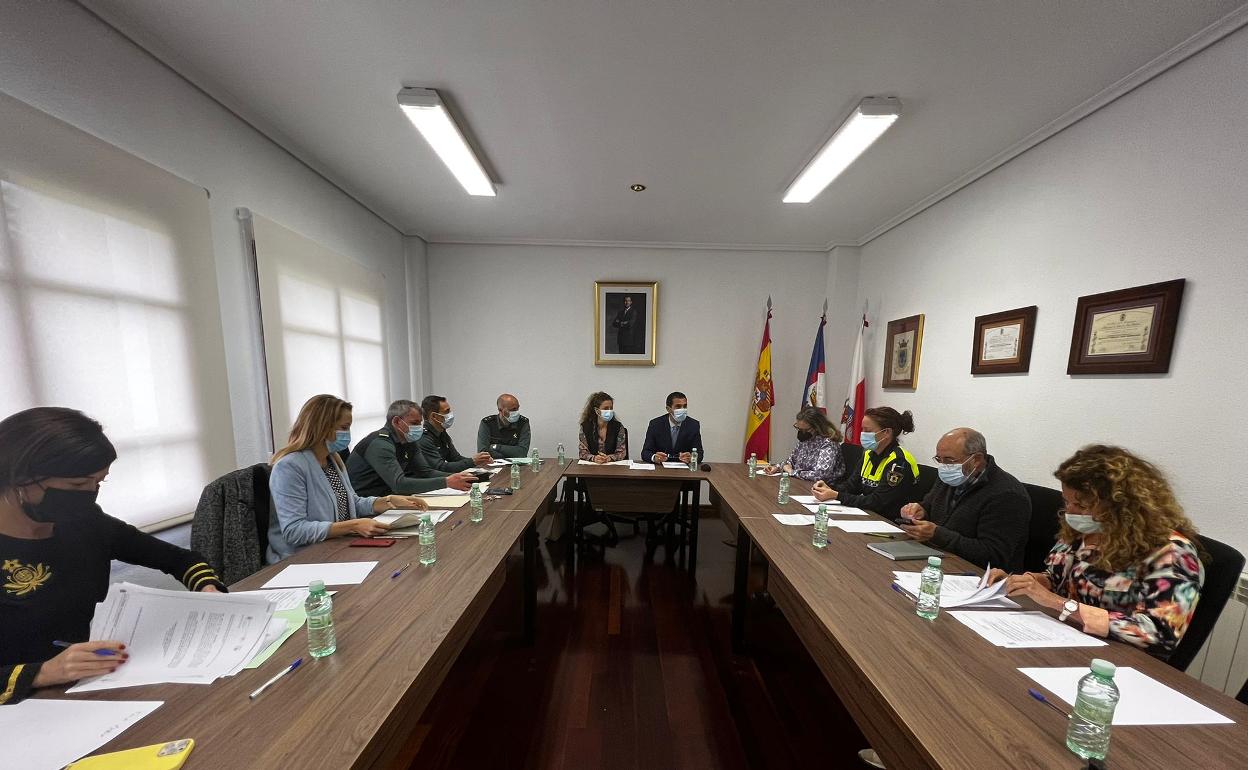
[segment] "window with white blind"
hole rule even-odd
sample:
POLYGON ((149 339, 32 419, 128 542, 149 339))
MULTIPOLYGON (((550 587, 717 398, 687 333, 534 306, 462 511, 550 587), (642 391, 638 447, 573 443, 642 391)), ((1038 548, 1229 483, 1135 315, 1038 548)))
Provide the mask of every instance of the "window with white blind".
POLYGON ((224 368, 224 353, 205 191, 8 97, 0 96, 0 325, 0 358, 7 371, 0 379, 0 418, 38 404, 79 409, 101 422, 120 455, 99 498, 107 513, 152 530, 184 519, 193 512, 204 483, 234 466, 234 442, 224 368))
POLYGON ((248 218, 257 266, 275 447, 284 446, 290 427, 306 399, 325 392, 353 402, 353 440, 381 425, 389 402, 388 372, 385 343, 382 276, 298 234, 255 214, 248 218))

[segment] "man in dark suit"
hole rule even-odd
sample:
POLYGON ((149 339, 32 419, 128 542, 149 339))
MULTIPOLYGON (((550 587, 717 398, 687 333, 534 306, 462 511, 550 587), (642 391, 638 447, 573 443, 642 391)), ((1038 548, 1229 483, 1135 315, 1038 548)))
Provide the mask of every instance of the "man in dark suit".
POLYGON ((700 430, 700 423, 695 419, 687 417, 687 398, 682 392, 672 392, 666 397, 667 413, 653 419, 649 423, 641 456, 642 462, 651 463, 659 463, 678 460, 685 463, 690 461, 691 451, 696 448, 701 459, 705 457, 700 430))
POLYGON ((617 336, 618 354, 633 354, 644 353, 643 328, 644 320, 640 319, 638 311, 634 307, 631 295, 624 295, 623 307, 611 324, 617 329, 617 336))

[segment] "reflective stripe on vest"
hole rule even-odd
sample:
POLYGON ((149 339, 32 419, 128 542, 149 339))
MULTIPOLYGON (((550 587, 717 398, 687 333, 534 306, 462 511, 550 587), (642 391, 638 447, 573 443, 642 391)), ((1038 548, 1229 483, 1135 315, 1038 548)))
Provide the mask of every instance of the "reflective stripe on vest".
POLYGON ((914 480, 919 477, 919 470, 917 461, 907 450, 895 445, 890 452, 881 462, 878 467, 871 465, 871 451, 864 451, 861 472, 861 477, 865 480, 876 482, 880 481, 886 468, 897 459, 897 451, 900 450, 903 458, 911 468, 914 480))

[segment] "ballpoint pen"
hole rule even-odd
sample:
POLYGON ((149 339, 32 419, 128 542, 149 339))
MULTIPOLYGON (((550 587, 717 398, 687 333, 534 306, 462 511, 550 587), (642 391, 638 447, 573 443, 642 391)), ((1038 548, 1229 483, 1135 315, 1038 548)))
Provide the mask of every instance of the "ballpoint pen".
POLYGON ((251 693, 249 695, 249 699, 256 699, 261 693, 280 679, 295 670, 301 666, 304 658, 300 657, 291 664, 251 693))
POLYGON ((394 579, 398 577, 407 569, 412 565, 408 562, 403 565, 392 573, 391 579, 394 579))
POLYGON ((1065 718, 1069 718, 1069 714, 1048 700, 1046 696, 1035 689, 1029 688, 1028 692, 1032 698, 1048 706, 1055 711, 1060 714, 1065 718))
MULTIPOLYGON (((98 649, 91 651, 97 656, 106 657, 119 655, 116 650, 108 649, 98 649)), ((58 640, 52 643, 54 647, 63 648, 67 648, 73 645, 71 643, 58 640)))

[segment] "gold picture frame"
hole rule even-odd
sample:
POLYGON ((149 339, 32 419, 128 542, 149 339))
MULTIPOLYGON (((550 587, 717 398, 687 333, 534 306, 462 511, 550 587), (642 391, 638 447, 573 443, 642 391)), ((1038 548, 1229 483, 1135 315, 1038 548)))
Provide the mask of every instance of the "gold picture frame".
POLYGON ((594 362, 596 366, 657 366, 658 311, 658 281, 594 281, 594 362))

